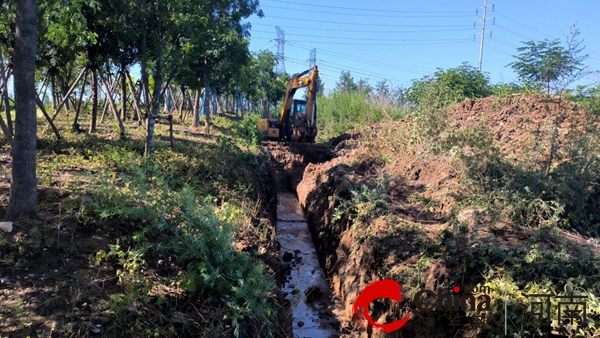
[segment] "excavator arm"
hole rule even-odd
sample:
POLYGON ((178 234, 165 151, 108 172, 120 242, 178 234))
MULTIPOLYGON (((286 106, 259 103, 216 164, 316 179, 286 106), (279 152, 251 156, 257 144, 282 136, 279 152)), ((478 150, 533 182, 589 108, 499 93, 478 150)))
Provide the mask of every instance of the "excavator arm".
POLYGON ((278 120, 260 119, 258 127, 260 131, 272 138, 287 138, 291 136, 292 139, 298 141, 313 142, 316 136, 316 101, 318 70, 316 65, 312 68, 301 73, 293 75, 287 83, 284 101, 279 119, 278 120), (293 122, 290 117, 293 104, 294 104, 294 95, 297 90, 308 86, 308 92, 305 113, 300 113, 296 112, 293 117, 293 122), (291 135, 287 134, 291 125, 291 135))
POLYGON ((310 77, 302 77, 311 71, 310 69, 298 74, 293 75, 288 82, 284 99, 284 103, 281 112, 278 124, 281 126, 288 120, 290 113, 294 95, 298 88, 303 88, 309 86, 314 82, 314 78, 316 71, 317 67, 315 65, 313 73, 310 77))

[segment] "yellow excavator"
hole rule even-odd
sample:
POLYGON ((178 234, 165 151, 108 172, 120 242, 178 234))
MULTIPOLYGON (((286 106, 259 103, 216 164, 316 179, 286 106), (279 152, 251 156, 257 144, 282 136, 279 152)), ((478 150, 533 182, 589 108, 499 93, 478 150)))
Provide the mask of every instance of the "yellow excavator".
POLYGON ((283 105, 279 119, 261 118, 258 123, 258 130, 269 139, 282 141, 287 140, 312 143, 314 142, 317 134, 317 107, 316 103, 318 70, 316 64, 313 68, 292 76, 289 80, 287 86, 283 105), (297 89, 308 87, 308 94, 306 100, 294 99, 294 95, 297 89))

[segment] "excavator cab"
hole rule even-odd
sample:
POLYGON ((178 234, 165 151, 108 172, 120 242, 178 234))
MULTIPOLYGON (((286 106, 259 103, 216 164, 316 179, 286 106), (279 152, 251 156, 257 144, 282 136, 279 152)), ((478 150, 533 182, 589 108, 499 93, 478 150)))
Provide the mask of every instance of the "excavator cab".
POLYGON ((314 66, 313 68, 298 74, 293 75, 288 82, 283 106, 279 118, 275 119, 264 118, 258 121, 258 128, 261 133, 270 139, 281 140, 288 140, 304 142, 314 142, 317 134, 316 117, 317 119, 316 95, 317 89, 318 67, 314 66), (295 99, 293 97, 298 88, 308 87, 307 100, 295 99), (311 74, 305 77, 309 73, 311 74))
POLYGON ((292 107, 286 121, 284 121, 284 124, 281 137, 285 139, 290 139, 292 135, 293 122, 296 115, 305 114, 306 110, 306 104, 307 106, 306 100, 293 99, 292 107))

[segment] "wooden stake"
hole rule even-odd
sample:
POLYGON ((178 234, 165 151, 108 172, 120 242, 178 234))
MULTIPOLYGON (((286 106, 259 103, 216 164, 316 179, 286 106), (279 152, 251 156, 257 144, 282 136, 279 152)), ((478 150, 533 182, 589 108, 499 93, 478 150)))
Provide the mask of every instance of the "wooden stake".
POLYGON ((36 92, 36 99, 37 103, 41 110, 43 114, 49 123, 58 140, 62 139, 58 130, 51 119, 46 110, 38 94, 36 92))
POLYGON ((129 74, 127 74, 127 83, 132 94, 131 95, 134 106, 134 109, 137 115, 138 119, 138 125, 140 126, 144 125, 145 126, 142 112, 138 104, 137 98, 137 94, 135 90, 133 88, 129 74))
POLYGON ((125 136, 125 131, 122 120, 121 119, 117 111, 116 106, 113 99, 111 94, 110 93, 110 88, 107 83, 104 77, 101 69, 99 67, 98 72, 99 77, 107 92, 107 97, 110 103, 110 107, 113 112, 114 116, 118 123, 120 131, 120 136, 123 137, 125 136))
POLYGON ((59 112, 62 107, 66 102, 80 80, 88 68, 89 67, 84 67, 80 74, 71 87, 57 108, 54 114, 50 120, 54 121, 59 112))

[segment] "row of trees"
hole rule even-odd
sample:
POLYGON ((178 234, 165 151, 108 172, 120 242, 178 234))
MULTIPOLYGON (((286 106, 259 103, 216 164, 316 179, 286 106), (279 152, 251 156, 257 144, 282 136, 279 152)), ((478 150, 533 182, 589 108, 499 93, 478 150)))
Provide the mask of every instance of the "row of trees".
MULTIPOLYGON (((160 106, 173 97, 173 88, 182 88, 175 95, 186 101, 186 90, 195 91, 196 102, 201 92, 242 93, 257 106, 267 107, 280 99, 284 92, 287 76, 274 74, 276 59, 272 52, 264 51, 253 54, 249 52, 250 25, 241 22, 252 15, 264 16, 257 0, 183 0, 161 1, 133 0, 17 0, 0 3, 0 81, 4 119, 0 114, 0 128, 13 154, 13 175, 10 204, 6 218, 12 220, 23 214, 31 214, 36 204, 35 152, 36 144, 36 107, 41 108, 58 136, 58 131, 53 122, 63 107, 77 107, 77 112, 73 126, 79 129, 78 119, 83 97, 89 101, 89 132, 95 132, 97 128, 102 92, 118 123, 123 137, 125 132, 121 118, 127 118, 127 107, 135 107, 137 117, 147 129, 146 154, 154 152, 154 126, 159 116, 160 106), (14 76, 16 114, 13 119, 7 86, 10 76, 14 76), (48 114, 43 105, 45 95, 40 95, 43 88, 50 88, 50 101, 54 110, 48 114), (134 66, 140 69, 141 79, 135 82, 129 72, 134 66)), ((193 124, 198 122, 197 104, 194 104, 193 124)), ((211 114, 207 112, 205 124, 208 132, 211 114)), ((210 98, 202 104, 210 106, 210 98)))

